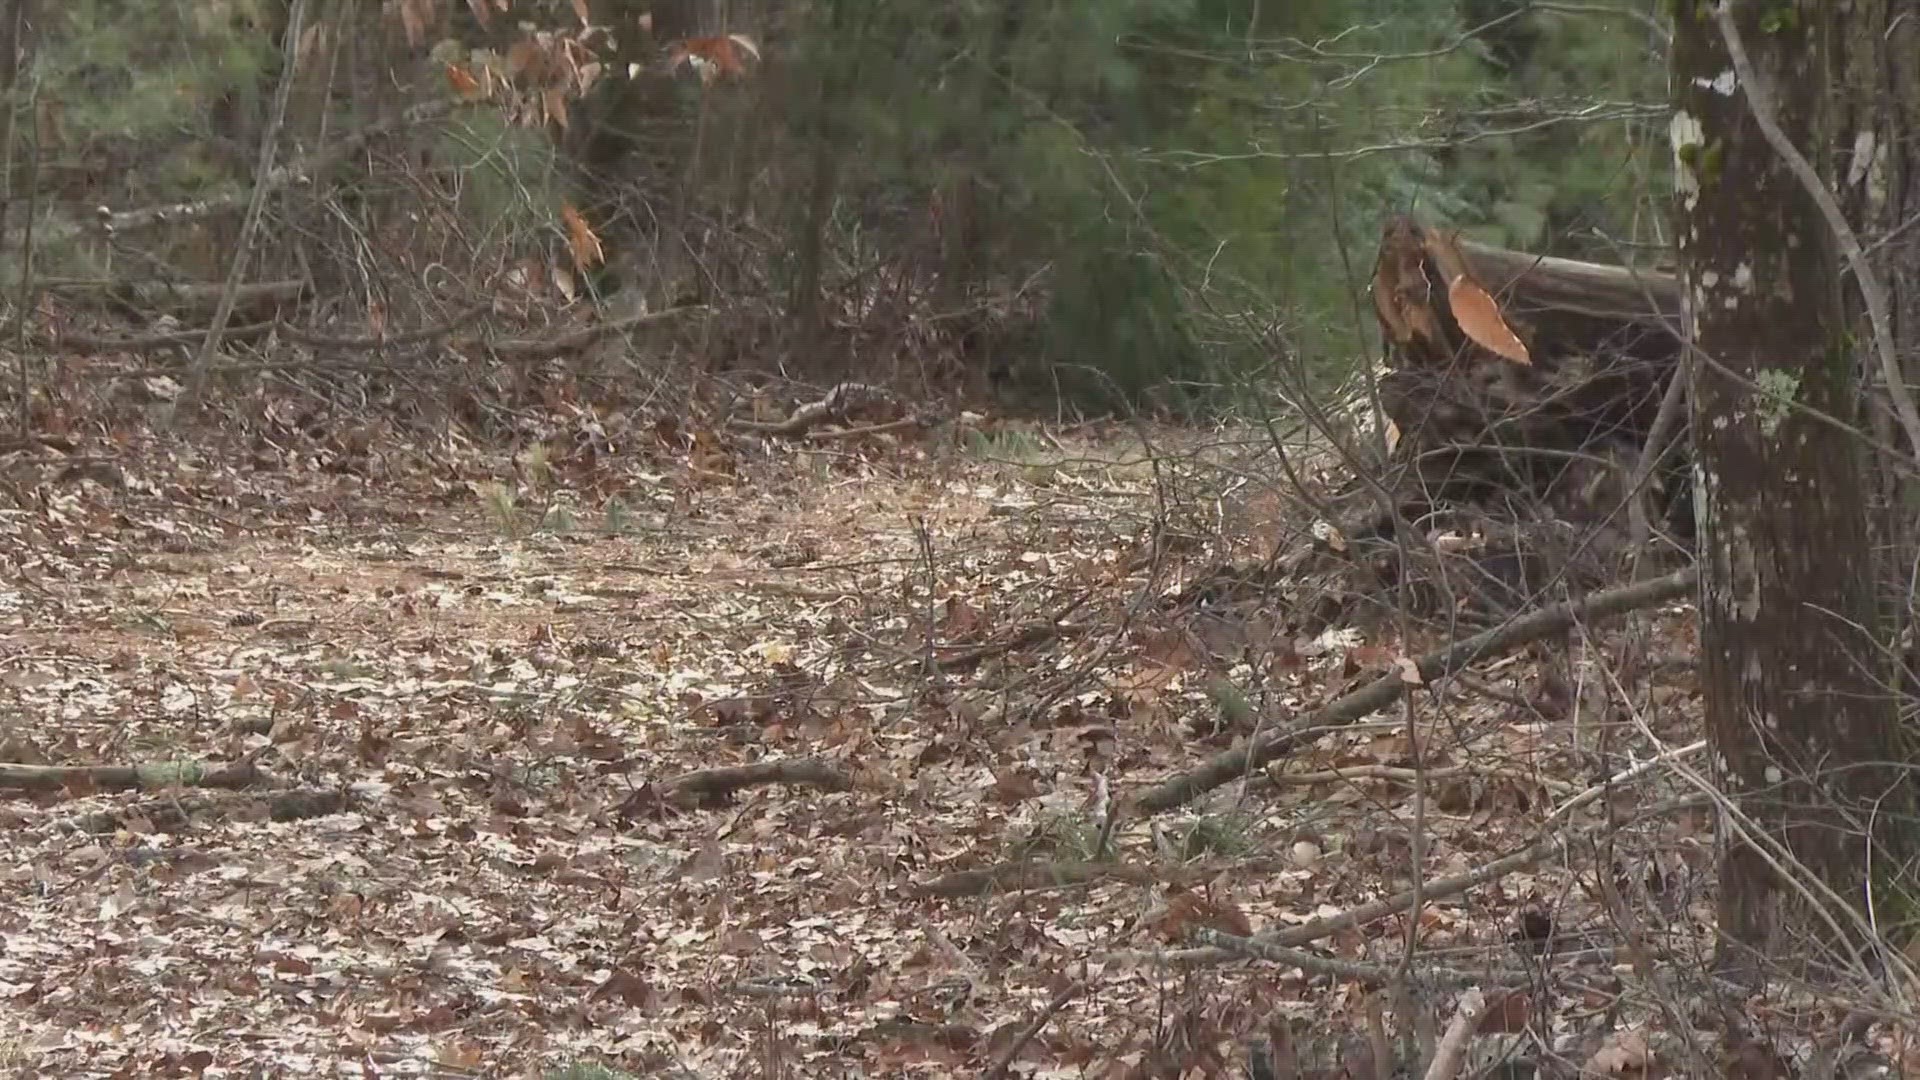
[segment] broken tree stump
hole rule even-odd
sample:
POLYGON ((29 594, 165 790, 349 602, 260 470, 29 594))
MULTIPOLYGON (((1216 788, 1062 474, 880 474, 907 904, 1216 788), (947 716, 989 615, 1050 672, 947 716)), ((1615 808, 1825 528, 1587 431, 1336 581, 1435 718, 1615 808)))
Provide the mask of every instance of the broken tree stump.
POLYGON ((1604 474, 1630 469, 1654 422, 1667 384, 1679 367, 1680 282, 1666 273, 1534 255, 1477 244, 1402 216, 1385 225, 1371 290, 1386 349, 1386 369, 1376 382, 1394 459, 1413 482, 1404 486, 1417 509, 1522 495, 1564 504, 1568 498, 1594 503, 1604 474))

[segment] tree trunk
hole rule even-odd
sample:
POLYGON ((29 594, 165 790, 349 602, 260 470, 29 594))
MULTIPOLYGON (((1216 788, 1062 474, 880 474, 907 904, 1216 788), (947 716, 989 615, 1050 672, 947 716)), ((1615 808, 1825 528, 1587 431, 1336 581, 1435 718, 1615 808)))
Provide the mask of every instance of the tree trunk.
POLYGON ((1759 3, 1730 4, 1756 79, 1741 86, 1712 5, 1680 5, 1673 50, 1677 213, 1687 323, 1696 346, 1691 402, 1701 565, 1700 636, 1708 732, 1720 781, 1749 824, 1721 822, 1720 965, 1731 974, 1753 975, 1775 962, 1798 974, 1823 948, 1860 946, 1847 905, 1865 907, 1870 866, 1883 876, 1904 860, 1876 847, 1890 838, 1883 824, 1900 818, 1896 709, 1882 647, 1869 522, 1867 461, 1858 435, 1814 416, 1812 409, 1853 424, 1865 415, 1855 334, 1834 235, 1811 194, 1764 135, 1748 95, 1772 99, 1782 133, 1833 183, 1855 141, 1835 79, 1844 66, 1850 16, 1819 0, 1759 3), (1797 876, 1841 899, 1816 913, 1772 867, 1792 861, 1797 876))

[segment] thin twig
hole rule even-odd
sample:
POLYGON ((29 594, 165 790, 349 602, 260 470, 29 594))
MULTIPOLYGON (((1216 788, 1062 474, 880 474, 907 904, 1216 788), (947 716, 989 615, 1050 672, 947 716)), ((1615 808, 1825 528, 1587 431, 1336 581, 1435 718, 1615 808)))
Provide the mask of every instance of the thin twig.
POLYGON ((1645 545, 1651 534, 1651 524, 1646 505, 1644 491, 1667 448, 1668 442, 1686 411, 1686 405, 1691 354, 1683 349, 1678 362, 1671 373, 1658 410, 1627 482, 1626 495, 1628 502, 1630 544, 1636 552, 1645 545))
POLYGON ((846 429, 818 430, 806 433, 805 437, 810 440, 819 441, 847 440, 921 427, 926 423, 923 418, 917 415, 909 415, 902 418, 888 422, 846 429))

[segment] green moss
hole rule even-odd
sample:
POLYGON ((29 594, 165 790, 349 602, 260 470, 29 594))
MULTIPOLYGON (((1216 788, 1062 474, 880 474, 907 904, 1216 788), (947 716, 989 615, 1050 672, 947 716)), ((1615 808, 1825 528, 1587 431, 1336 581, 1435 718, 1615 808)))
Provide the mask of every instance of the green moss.
POLYGON ((1767 367, 1755 374, 1759 398, 1756 407, 1763 434, 1770 438, 1776 435, 1781 425, 1790 413, 1801 383, 1797 373, 1767 367))

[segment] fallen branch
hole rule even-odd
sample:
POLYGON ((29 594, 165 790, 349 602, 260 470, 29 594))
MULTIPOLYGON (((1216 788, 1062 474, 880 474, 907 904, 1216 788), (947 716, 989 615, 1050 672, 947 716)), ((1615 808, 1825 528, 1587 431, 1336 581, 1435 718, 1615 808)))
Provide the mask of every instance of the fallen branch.
POLYGON ((935 657, 934 665, 943 670, 960 668, 1023 648, 1078 636, 1092 628, 1087 623, 1067 623, 1045 620, 1030 623, 1017 629, 1009 635, 963 651, 935 657))
POLYGON ((312 348, 345 351, 369 351, 423 343, 442 337, 491 310, 491 302, 482 300, 430 326, 397 334, 338 337, 317 334, 296 326, 281 324, 280 333, 290 341, 312 348))
POLYGON ((1460 1072, 1465 1062, 1467 1044, 1476 1032, 1479 1019, 1485 1008, 1485 996, 1477 990, 1469 990, 1461 999, 1447 1031, 1440 1041, 1432 1061, 1424 1076, 1424 1080, 1453 1080, 1460 1072))
MULTIPOLYGON (((143 352, 198 344, 209 332, 204 328, 134 336, 100 336, 64 333, 53 337, 35 336, 34 343, 37 348, 65 353, 128 353, 143 352)), ((276 319, 229 328, 222 336, 230 341, 254 340, 265 336, 280 324, 276 319)), ((122 372, 106 372, 117 377, 122 372)))
POLYGON ((63 436, 28 433, 17 437, 0 439, 0 454, 4 454, 41 449, 48 449, 71 455, 75 452, 77 444, 71 439, 63 436))
POLYGON ((785 420, 769 423, 736 418, 730 421, 733 427, 772 435, 793 436, 803 435, 822 423, 843 421, 861 415, 884 409, 895 414, 888 419, 899 419, 898 414, 910 412, 892 392, 880 387, 854 382, 844 382, 832 387, 822 399, 798 406, 785 420))
MULTIPOLYGON (((1312 975, 1322 975, 1339 980, 1349 980, 1376 987, 1391 985, 1406 975, 1406 969, 1398 962, 1369 963, 1341 960, 1278 945, 1257 937, 1242 937, 1207 928, 1195 930, 1195 938, 1214 948, 1293 967, 1312 975)), ((1413 980, 1426 985, 1474 986, 1489 983, 1502 986, 1526 986, 1537 977, 1536 973, 1521 970, 1468 971, 1454 968, 1421 966, 1414 969, 1413 980)))
POLYGON ((924 419, 916 414, 910 414, 897 420, 853 428, 808 432, 805 436, 810 440, 819 441, 850 440, 868 436, 916 428, 926 425, 924 419))
POLYGON ((450 343, 451 347, 462 352, 485 352, 497 357, 535 360, 549 358, 583 349, 607 333, 688 314, 711 310, 703 305, 690 305, 642 313, 593 324, 549 338, 509 339, 479 338, 456 339, 450 343))
MULTIPOLYGON (((224 340, 250 340, 276 333, 287 340, 319 351, 364 352, 415 345, 442 338, 487 312, 492 305, 480 302, 430 326, 391 335, 327 336, 276 319, 230 328, 221 335, 224 340)), ((535 360, 575 351, 606 332, 700 309, 691 307, 670 309, 581 328, 550 339, 495 339, 480 337, 454 339, 448 343, 461 351, 510 359, 535 360)), ((209 332, 208 327, 138 336, 94 336, 70 334, 36 340, 41 347, 64 352, 141 352, 199 344, 209 332)), ((303 360, 217 364, 208 369, 210 373, 222 374, 285 370, 395 370, 390 360, 372 366, 303 360)), ((115 378, 179 373, 173 369, 86 372, 92 377, 115 378)))
POLYGON ((1118 879, 1137 884, 1153 884, 1158 880, 1144 869, 1114 862, 1024 860, 973 870, 956 871, 910 887, 911 894, 919 897, 958 898, 996 892, 1012 892, 1086 884, 1109 879, 1118 879))
MULTIPOLYGON (((59 279, 44 285, 45 291, 69 297, 85 303, 181 317, 196 314, 208 314, 217 309, 225 284, 199 281, 174 281, 151 279, 108 279, 59 279)), ((244 283, 237 288, 236 310, 252 312, 259 316, 299 302, 312 290, 311 282, 303 278, 244 283)))
POLYGON ((0 763, 0 789, 49 790, 66 789, 80 795, 100 790, 148 790, 171 787, 241 788, 262 780, 262 774, 250 756, 229 765, 210 767, 194 762, 139 765, 58 766, 0 763))
POLYGON ((268 819, 277 822, 303 820, 343 812, 353 804, 354 797, 350 792, 337 789, 301 788, 275 792, 264 797, 249 795, 158 799, 117 810, 92 813, 53 825, 56 830, 101 835, 126 829, 137 822, 141 829, 158 832, 184 832, 196 816, 246 813, 254 815, 263 804, 268 819))
MULTIPOLYGON (((347 135, 337 143, 297 161, 271 169, 261 181, 269 193, 298 182, 310 182, 317 175, 350 158, 376 138, 450 114, 461 104, 456 98, 417 104, 390 120, 376 123, 347 135)), ((254 185, 248 187, 206 199, 117 212, 103 208, 92 223, 69 223, 64 230, 56 230, 49 240, 61 240, 91 229, 111 235, 175 222, 190 221, 246 205, 254 185)))
POLYGON ((818 759, 784 759, 745 765, 701 770, 675 778, 666 785, 667 798, 679 804, 713 805, 724 802, 741 789, 762 784, 781 783, 811 786, 831 791, 851 790, 853 782, 847 774, 818 759))
MULTIPOLYGON (((1129 805, 1130 814, 1145 815, 1172 809, 1294 751, 1329 728, 1347 725, 1395 702, 1415 684, 1397 670, 1339 698, 1289 728, 1275 732, 1246 747, 1222 753, 1197 768, 1171 778, 1137 795, 1129 805)), ((1501 654, 1584 621, 1611 617, 1682 596, 1693 587, 1698 577, 1692 567, 1663 576, 1546 607, 1418 658, 1418 685, 1430 685, 1486 657, 1501 654)))
POLYGON ((1344 766, 1307 773, 1285 774, 1266 774, 1266 780, 1276 785, 1298 785, 1328 783, 1348 783, 1368 779, 1410 784, 1464 776, 1501 778, 1521 783, 1534 784, 1563 796, 1579 796, 1586 792, 1569 783, 1545 776, 1528 774, 1518 771, 1464 764, 1422 770, 1375 763, 1344 766))

